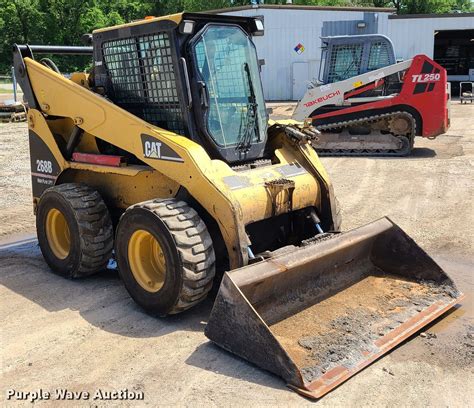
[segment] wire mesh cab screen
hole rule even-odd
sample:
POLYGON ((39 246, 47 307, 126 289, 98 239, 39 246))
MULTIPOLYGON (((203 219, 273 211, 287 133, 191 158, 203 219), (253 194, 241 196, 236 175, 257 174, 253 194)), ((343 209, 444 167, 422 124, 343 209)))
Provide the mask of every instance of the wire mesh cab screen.
POLYGON ((177 84, 172 57, 170 37, 166 31, 154 34, 108 41, 102 44, 102 52, 109 79, 112 86, 111 99, 118 105, 135 115, 156 126, 184 135, 186 129, 178 94, 177 84))
POLYGON ((345 44, 343 45, 335 45, 332 50, 329 63, 329 70, 328 81, 329 83, 341 81, 348 78, 359 75, 361 72, 362 58, 363 48, 364 48, 363 44, 345 44))
POLYGON ((389 45, 385 42, 379 41, 371 44, 370 49, 368 64, 367 70, 370 71, 378 69, 387 66, 391 64, 390 53, 389 45))
POLYGON ((327 83, 331 83, 340 81, 372 71, 396 63, 392 44, 388 38, 382 35, 369 35, 341 36, 335 36, 322 38, 323 48, 324 73, 323 74, 322 82, 327 83))

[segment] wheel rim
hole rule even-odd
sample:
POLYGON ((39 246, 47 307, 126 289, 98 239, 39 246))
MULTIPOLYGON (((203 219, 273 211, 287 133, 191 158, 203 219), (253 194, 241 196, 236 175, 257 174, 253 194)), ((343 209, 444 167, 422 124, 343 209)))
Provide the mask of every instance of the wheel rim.
POLYGON ((143 230, 137 230, 132 235, 129 241, 128 248, 128 258, 131 271, 135 279, 142 288, 149 292, 154 293, 158 291, 163 287, 166 275, 166 263, 163 251, 159 243, 153 235, 147 231, 143 230))
POLYGON ((70 232, 67 222, 63 214, 56 208, 49 209, 46 219, 46 234, 49 246, 55 256, 60 259, 65 259, 69 255, 71 247, 70 232))

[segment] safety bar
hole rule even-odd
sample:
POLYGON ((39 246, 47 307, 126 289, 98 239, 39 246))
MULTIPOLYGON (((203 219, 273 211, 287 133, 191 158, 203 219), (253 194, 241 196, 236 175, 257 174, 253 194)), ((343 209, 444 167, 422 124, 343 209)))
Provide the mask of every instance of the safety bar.
POLYGON ((92 55, 93 51, 93 46, 67 46, 45 45, 15 45, 22 53, 29 50, 32 52, 39 54, 50 54, 73 55, 92 55))

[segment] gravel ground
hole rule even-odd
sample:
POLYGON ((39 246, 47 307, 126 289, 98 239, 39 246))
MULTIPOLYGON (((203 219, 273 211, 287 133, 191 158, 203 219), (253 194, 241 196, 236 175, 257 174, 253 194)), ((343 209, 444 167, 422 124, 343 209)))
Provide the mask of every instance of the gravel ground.
MULTIPOLYGON (((208 342, 202 332, 213 304, 209 301, 183 315, 164 319, 155 319, 143 314, 128 296, 116 273, 111 272, 79 281, 69 281, 53 275, 48 269, 32 236, 34 229, 31 201, 27 133, 25 124, 0 125, 0 242, 0 272, 1 370, 0 387, 5 397, 8 389, 23 391, 66 389, 93 393, 97 390, 127 389, 144 393, 144 401, 114 401, 111 405, 130 406, 185 405, 194 406, 251 405, 264 406, 314 405, 288 389, 282 380, 224 352, 208 342)), ((452 126, 449 132, 433 141, 416 139, 414 155, 408 158, 322 158, 323 162, 332 178, 343 212, 343 229, 349 229, 387 215, 428 251, 453 278, 466 297, 460 306, 394 351, 360 373, 316 403, 318 407, 361 406, 460 407, 473 406, 473 372, 474 328, 472 267, 473 263, 474 186, 473 175, 474 107, 453 102, 452 126)), ((71 401, 68 406, 105 405, 106 401, 71 401)), ((274 106, 276 115, 284 116, 291 112, 291 105, 274 106)), ((65 402, 43 401, 43 405, 65 406, 65 402)), ((2 405, 19 406, 18 402, 3 400, 2 405)))
POLYGON ((10 124, 0 124, 0 240, 7 237, 14 238, 23 234, 34 232, 34 217, 32 211, 31 178, 30 171, 30 163, 27 128, 26 123, 14 123, 10 124))

